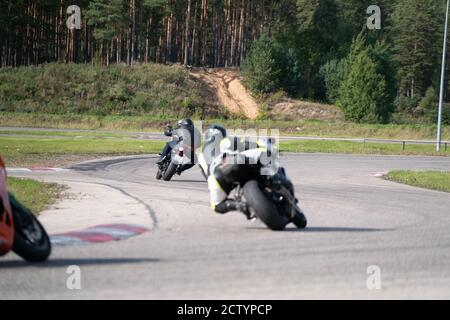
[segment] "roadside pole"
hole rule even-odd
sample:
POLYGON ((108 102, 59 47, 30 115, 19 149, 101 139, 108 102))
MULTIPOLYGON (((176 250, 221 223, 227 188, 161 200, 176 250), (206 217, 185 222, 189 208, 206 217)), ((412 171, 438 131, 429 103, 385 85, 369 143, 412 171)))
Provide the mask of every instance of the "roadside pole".
POLYGON ((449 8, 450 0, 447 0, 446 12, 445 25, 444 37, 443 52, 442 60, 441 79, 440 95, 439 104, 438 119, 437 142, 436 149, 438 152, 441 150, 442 130, 442 113, 443 107, 444 91, 445 69, 447 40, 448 24, 449 8))

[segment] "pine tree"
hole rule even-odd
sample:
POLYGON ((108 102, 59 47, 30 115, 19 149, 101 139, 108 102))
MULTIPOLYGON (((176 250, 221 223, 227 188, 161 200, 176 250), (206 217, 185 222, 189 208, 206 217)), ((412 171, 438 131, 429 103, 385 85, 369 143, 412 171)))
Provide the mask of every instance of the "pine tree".
POLYGON ((399 0, 393 14, 393 20, 392 35, 394 43, 394 58, 397 65, 398 73, 398 84, 401 94, 411 97, 418 96, 422 96, 427 88, 431 85, 439 64, 438 58, 440 51, 443 28, 443 13, 442 6, 443 2, 432 0, 399 0))
POLYGON ((370 50, 365 44, 365 39, 360 35, 353 43, 348 59, 348 73, 341 86, 339 98, 337 103, 344 113, 347 119, 360 122, 368 122, 372 123, 385 122, 389 119, 390 107, 389 98, 386 92, 386 81, 384 76, 378 73, 379 67, 376 62, 371 57, 370 50))
POLYGON ((265 35, 264 35, 254 43, 249 54, 242 67, 242 72, 245 84, 251 91, 264 93, 276 91, 281 85, 281 77, 283 73, 282 64, 280 60, 280 48, 274 40, 265 35))
POLYGON ((89 26, 93 26, 94 30, 93 35, 101 44, 100 54, 107 56, 107 64, 109 64, 109 60, 112 55, 110 52, 112 49, 111 41, 115 40, 116 44, 116 49, 117 61, 119 61, 120 49, 119 37, 121 31, 125 25, 126 21, 124 14, 126 6, 125 2, 122 0, 94 0, 89 5, 86 15, 89 20, 89 26))

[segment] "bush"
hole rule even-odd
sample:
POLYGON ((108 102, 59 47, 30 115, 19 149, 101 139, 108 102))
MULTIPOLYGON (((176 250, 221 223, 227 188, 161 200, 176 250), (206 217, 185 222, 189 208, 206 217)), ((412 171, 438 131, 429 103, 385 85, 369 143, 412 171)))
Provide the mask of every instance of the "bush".
POLYGON ((250 51, 242 66, 242 74, 245 86, 255 93, 270 93, 282 89, 289 93, 293 94, 297 91, 298 87, 299 72, 296 60, 295 53, 291 50, 286 49, 273 39, 264 35, 254 42, 250 51))
POLYGON ((395 110, 398 112, 405 112, 412 113, 416 109, 419 104, 421 100, 421 97, 417 96, 413 97, 412 97, 401 96, 397 97, 394 104, 395 104, 395 110))
POLYGON ((347 63, 346 59, 339 60, 333 59, 321 67, 319 74, 322 78, 324 82, 326 91, 326 97, 329 103, 335 103, 339 97, 339 93, 342 82, 345 79, 347 71, 347 63))
POLYGON ((392 108, 386 88, 386 81, 383 75, 379 74, 377 71, 379 67, 370 55, 369 49, 364 47, 364 38, 358 37, 354 42, 348 60, 348 72, 341 86, 340 91, 339 99, 337 103, 344 113, 347 119, 360 122, 374 123, 387 122, 392 108))
POLYGON ((439 101, 438 96, 434 88, 430 87, 426 92, 426 93, 422 100, 420 101, 419 106, 422 110, 429 111, 436 109, 438 105, 439 101))

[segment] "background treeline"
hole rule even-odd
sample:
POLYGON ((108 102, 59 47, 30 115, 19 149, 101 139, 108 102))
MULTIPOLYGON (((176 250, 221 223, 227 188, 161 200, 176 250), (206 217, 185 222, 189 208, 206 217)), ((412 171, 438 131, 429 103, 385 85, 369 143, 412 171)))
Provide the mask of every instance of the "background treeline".
POLYGON ((92 1, 74 0, 0 0, 1 43, 0 66, 17 66, 56 61, 61 62, 87 62, 96 61, 105 64, 125 62, 130 64, 136 61, 145 62, 179 62, 191 65, 216 67, 223 66, 238 66, 247 52, 252 42, 262 33, 271 33, 272 24, 283 14, 285 4, 266 0, 96 0, 92 1), (66 23, 69 15, 65 12, 70 5, 78 5, 81 9, 81 30, 68 30, 66 23))
MULTIPOLYGON (((282 91, 291 97, 330 102, 339 106, 348 119, 359 122, 435 122, 444 21, 445 0, 221 0, 95 0, 91 1, 73 0, 0 0, 0 67, 13 67, 51 62, 73 62, 105 65, 126 63, 130 64, 151 62, 162 63, 180 63, 193 66, 214 67, 242 66, 245 83, 253 92, 264 95, 282 91), (368 7, 374 4, 380 5, 382 14, 382 30, 368 30, 366 26, 368 7), (80 30, 68 30, 66 26, 68 5, 80 5, 82 17, 80 30)), ((450 123, 450 108, 446 105, 445 118, 450 123)), ((449 92, 448 81, 450 74, 447 70, 446 98, 449 92)))
MULTIPOLYGON (((339 105, 347 119, 359 122, 436 122, 445 13, 445 1, 435 0, 385 0, 381 1, 351 0, 298 0, 290 2, 292 6, 273 27, 273 36, 263 36, 256 41, 243 65, 243 72, 246 83, 254 92, 270 93, 280 89, 292 96, 323 101, 339 105), (382 30, 368 30, 367 25, 367 8, 374 3, 381 7, 382 17, 382 30)), ((446 105, 444 112, 444 120, 450 124, 450 106, 446 105)), ((448 97, 450 72, 447 67, 445 97, 448 97)))

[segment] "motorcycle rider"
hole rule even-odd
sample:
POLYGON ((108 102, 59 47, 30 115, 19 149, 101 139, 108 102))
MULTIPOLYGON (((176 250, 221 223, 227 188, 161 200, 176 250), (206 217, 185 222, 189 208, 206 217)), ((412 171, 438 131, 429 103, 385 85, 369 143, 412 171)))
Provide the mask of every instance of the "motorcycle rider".
POLYGON ((166 129, 164 133, 167 136, 172 137, 172 141, 168 142, 161 153, 157 164, 160 165, 168 158, 171 151, 181 140, 192 150, 189 155, 193 166, 194 164, 194 152, 199 143, 200 139, 200 135, 199 131, 195 127, 193 121, 187 118, 178 121, 177 127, 174 130, 172 126, 167 125, 166 129))
POLYGON ((208 186, 210 193, 211 207, 216 213, 223 214, 233 211, 240 211, 244 213, 249 220, 253 218, 245 203, 227 197, 236 186, 235 181, 243 183, 250 180, 255 175, 255 170, 259 172, 261 168, 261 156, 268 150, 262 146, 262 143, 253 143, 247 139, 243 141, 236 137, 228 137, 222 134, 221 130, 216 129, 221 126, 209 127, 205 135, 205 158, 209 157, 207 174, 208 186), (214 153, 219 155, 215 156, 209 156, 214 153))

